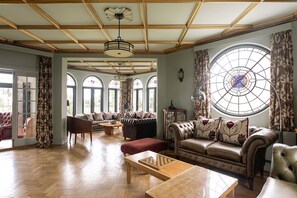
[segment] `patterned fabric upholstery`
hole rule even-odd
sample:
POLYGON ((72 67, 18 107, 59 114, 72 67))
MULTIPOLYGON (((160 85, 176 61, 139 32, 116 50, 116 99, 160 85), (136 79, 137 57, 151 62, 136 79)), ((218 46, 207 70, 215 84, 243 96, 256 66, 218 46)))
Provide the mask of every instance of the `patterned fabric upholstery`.
POLYGON ((222 118, 220 125, 219 132, 219 140, 223 142, 229 143, 241 146, 247 138, 248 136, 248 118, 243 119, 241 120, 233 121, 222 118))
POLYGON ((13 138, 12 137, 12 127, 11 123, 12 113, 10 112, 2 112, 4 113, 0 113, 0 140, 9 139, 13 138))
POLYGON ((211 119, 206 118, 202 116, 199 116, 196 122, 195 127, 195 134, 196 138, 201 138, 213 140, 215 138, 217 131, 219 127, 220 121, 221 118, 211 119))

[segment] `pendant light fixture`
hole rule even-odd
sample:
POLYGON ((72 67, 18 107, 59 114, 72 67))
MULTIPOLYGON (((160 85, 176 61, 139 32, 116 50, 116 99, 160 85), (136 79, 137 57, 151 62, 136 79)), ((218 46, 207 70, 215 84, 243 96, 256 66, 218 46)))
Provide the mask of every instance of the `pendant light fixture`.
POLYGON ((129 17, 132 18, 131 10, 127 8, 106 8, 105 11, 106 17, 110 20, 114 19, 118 19, 118 36, 115 40, 106 42, 104 45, 104 54, 105 54, 112 57, 129 57, 133 55, 134 53, 134 48, 133 44, 130 43, 123 40, 120 35, 120 21, 125 18, 129 20, 129 17))

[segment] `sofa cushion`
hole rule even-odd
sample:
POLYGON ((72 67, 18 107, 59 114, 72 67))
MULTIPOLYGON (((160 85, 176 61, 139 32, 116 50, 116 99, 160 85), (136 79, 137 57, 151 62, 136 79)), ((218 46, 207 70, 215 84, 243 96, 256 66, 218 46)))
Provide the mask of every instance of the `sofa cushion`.
POLYGON ((138 111, 140 112, 136 112, 136 118, 141 119, 142 119, 144 114, 143 111, 138 111))
POLYGON ((206 139, 195 139, 189 138, 191 139, 188 139, 181 141, 181 148, 189 150, 200 153, 205 154, 206 154, 206 151, 207 147, 213 143, 214 143, 214 141, 206 139))
POLYGON ((214 142, 214 143, 208 146, 207 149, 207 155, 217 157, 226 159, 238 162, 241 162, 241 157, 242 159, 241 152, 242 147, 234 145, 222 142, 214 142))
POLYGON ((95 120, 93 118, 93 114, 91 113, 87 114, 83 114, 87 117, 87 120, 91 121, 95 120))
POLYGON ((94 120, 96 121, 100 121, 104 120, 103 115, 105 113, 99 112, 101 113, 96 113, 95 111, 94 116, 94 120))
POLYGON ((201 138, 213 140, 215 138, 217 131, 217 130, 219 127, 220 122, 220 118, 213 119, 209 119, 202 116, 199 116, 196 122, 195 123, 195 137, 197 138, 201 138))
POLYGON ((297 193, 297 184, 295 183, 287 182, 282 180, 271 178, 273 177, 268 177, 259 195, 258 194, 258 198, 270 198, 289 197, 296 197, 297 193))
POLYGON ((75 117, 78 118, 86 120, 88 120, 88 117, 86 115, 82 114, 76 114, 75 117))
POLYGON ((104 119, 107 120, 112 120, 113 118, 113 114, 109 112, 105 112, 107 113, 104 113, 104 119))
POLYGON ((222 118, 221 121, 219 129, 219 140, 223 142, 229 143, 242 146, 244 142, 247 139, 248 135, 248 125, 249 121, 248 118, 246 118, 241 120, 233 121, 226 119, 222 118))

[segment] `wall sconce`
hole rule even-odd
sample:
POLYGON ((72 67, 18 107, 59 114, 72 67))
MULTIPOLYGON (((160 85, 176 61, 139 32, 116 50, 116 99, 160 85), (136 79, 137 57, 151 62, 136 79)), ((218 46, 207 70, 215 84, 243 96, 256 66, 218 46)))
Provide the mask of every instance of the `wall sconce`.
POLYGON ((180 68, 180 70, 178 72, 178 77, 181 83, 183 81, 184 77, 184 72, 182 68, 180 68))

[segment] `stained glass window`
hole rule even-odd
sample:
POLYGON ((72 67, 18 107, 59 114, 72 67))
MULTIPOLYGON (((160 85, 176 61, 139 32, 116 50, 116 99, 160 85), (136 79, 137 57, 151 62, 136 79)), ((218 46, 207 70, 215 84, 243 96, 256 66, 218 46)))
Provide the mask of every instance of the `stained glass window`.
POLYGON ((211 88, 211 95, 212 105, 221 112, 234 116, 244 116, 253 115, 264 110, 269 106, 270 92, 270 52, 265 48, 255 45, 239 45, 226 49, 215 57, 211 64, 211 74, 210 78, 211 88))

